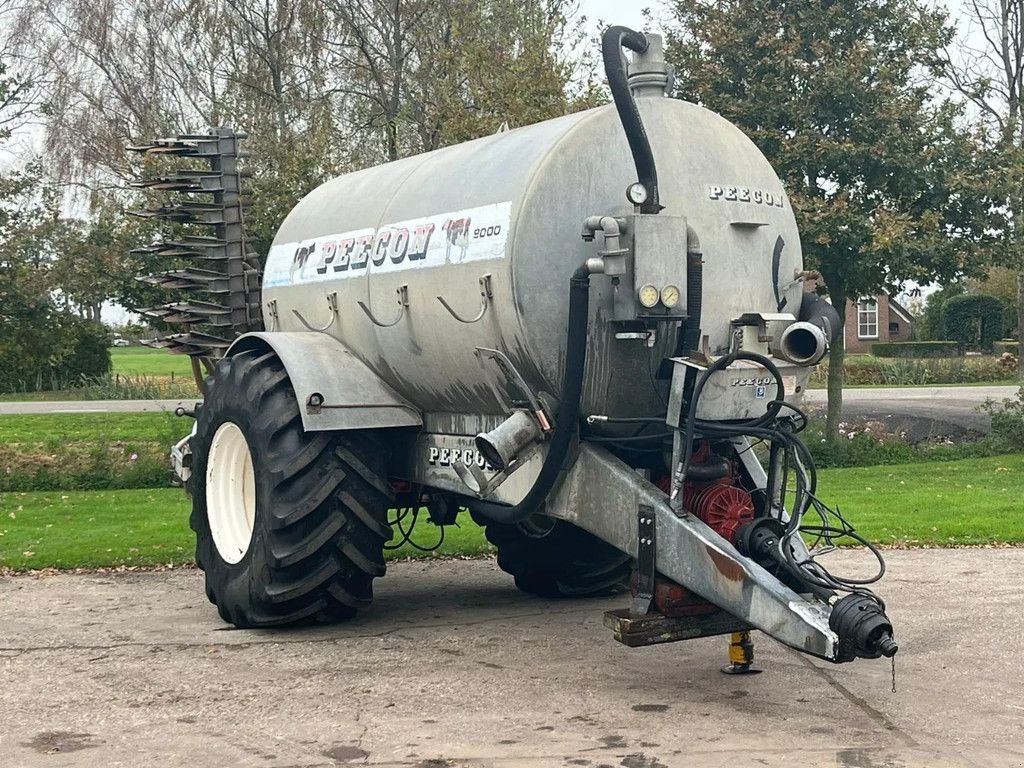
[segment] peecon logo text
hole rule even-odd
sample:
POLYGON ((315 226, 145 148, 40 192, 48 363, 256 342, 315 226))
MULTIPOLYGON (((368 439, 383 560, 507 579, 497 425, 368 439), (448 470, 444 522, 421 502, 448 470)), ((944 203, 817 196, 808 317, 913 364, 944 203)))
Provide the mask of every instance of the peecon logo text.
POLYGON ((407 258, 411 261, 425 258, 434 229, 434 223, 425 223, 411 230, 405 227, 379 230, 375 233, 328 241, 321 244, 318 250, 316 242, 298 247, 293 257, 291 273, 299 271, 315 260, 317 273, 322 275, 331 270, 338 272, 350 269, 355 270, 365 268, 370 260, 378 267, 389 258, 397 265, 407 258))
POLYGON ((511 224, 511 201, 506 201, 463 210, 446 212, 405 220, 382 223, 378 226, 345 230, 298 241, 275 243, 271 248, 264 268, 264 288, 362 277, 372 272, 385 273, 504 258, 511 224))

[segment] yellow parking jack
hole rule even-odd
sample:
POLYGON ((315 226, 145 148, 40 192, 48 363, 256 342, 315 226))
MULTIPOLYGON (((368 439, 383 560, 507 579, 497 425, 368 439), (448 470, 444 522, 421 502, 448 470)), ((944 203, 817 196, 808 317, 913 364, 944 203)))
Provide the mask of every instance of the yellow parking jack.
POLYGON ((754 657, 753 652, 754 648, 750 631, 740 631, 731 633, 729 649, 729 657, 730 663, 720 670, 725 674, 736 675, 760 674, 763 670, 753 666, 754 657))

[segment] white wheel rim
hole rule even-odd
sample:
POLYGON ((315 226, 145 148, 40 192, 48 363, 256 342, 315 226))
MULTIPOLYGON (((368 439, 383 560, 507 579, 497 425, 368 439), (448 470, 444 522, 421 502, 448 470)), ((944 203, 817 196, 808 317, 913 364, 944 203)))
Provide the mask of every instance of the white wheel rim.
POLYGON ((206 498, 207 514, 214 543, 221 558, 229 564, 238 563, 244 556, 250 545, 254 523, 256 506, 255 478, 251 454, 245 436, 237 425, 231 422, 225 422, 216 431, 208 455, 206 473, 206 498))

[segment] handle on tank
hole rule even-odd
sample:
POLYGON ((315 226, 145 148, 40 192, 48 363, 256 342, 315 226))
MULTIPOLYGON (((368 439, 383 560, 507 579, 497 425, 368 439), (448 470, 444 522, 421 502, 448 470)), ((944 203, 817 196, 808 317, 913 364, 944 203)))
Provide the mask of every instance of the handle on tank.
POLYGON ((331 313, 331 318, 329 322, 322 327, 314 327, 307 321, 297 309, 293 309, 292 312, 302 325, 306 327, 309 331, 318 332, 326 332, 335 322, 338 318, 338 311, 337 292, 330 292, 327 296, 327 300, 331 313))
POLYGON ((396 290, 397 298, 400 310, 396 318, 389 322, 382 322, 375 317, 369 307, 362 301, 357 301, 357 303, 373 324, 378 327, 385 328, 392 327, 400 322, 404 316, 406 308, 408 307, 408 286, 405 283, 396 290))
POLYGON ((491 274, 485 274, 479 279, 481 300, 481 305, 478 314, 471 319, 467 319, 459 315, 455 309, 440 295, 436 296, 437 300, 449 313, 454 319, 463 324, 472 324, 481 320, 485 315, 491 299, 493 295, 491 287, 491 274))
POLYGON ((648 193, 647 199, 639 207, 641 213, 656 214, 662 210, 659 200, 657 172, 651 147, 635 100, 629 86, 626 63, 622 54, 623 47, 641 54, 648 50, 649 42, 644 34, 622 26, 611 26, 602 35, 602 54, 606 75, 615 106, 628 141, 640 183, 645 187, 648 193))

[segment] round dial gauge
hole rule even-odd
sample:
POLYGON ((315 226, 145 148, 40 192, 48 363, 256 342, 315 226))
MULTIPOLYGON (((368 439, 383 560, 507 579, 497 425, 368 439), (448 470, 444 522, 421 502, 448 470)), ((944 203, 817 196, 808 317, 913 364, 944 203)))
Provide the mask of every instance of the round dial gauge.
POLYGON ((644 285, 639 292, 639 300, 642 306, 646 308, 652 308, 658 303, 660 296, 658 289, 652 285, 644 285))
POLYGON ((661 300, 664 305, 669 308, 675 307, 679 302, 680 298, 680 291, 678 287, 673 285, 668 285, 661 290, 661 300))
POLYGON ((628 187, 626 193, 627 198, 633 205, 641 205, 647 201, 648 197, 648 192, 645 186, 639 182, 635 182, 628 187))

